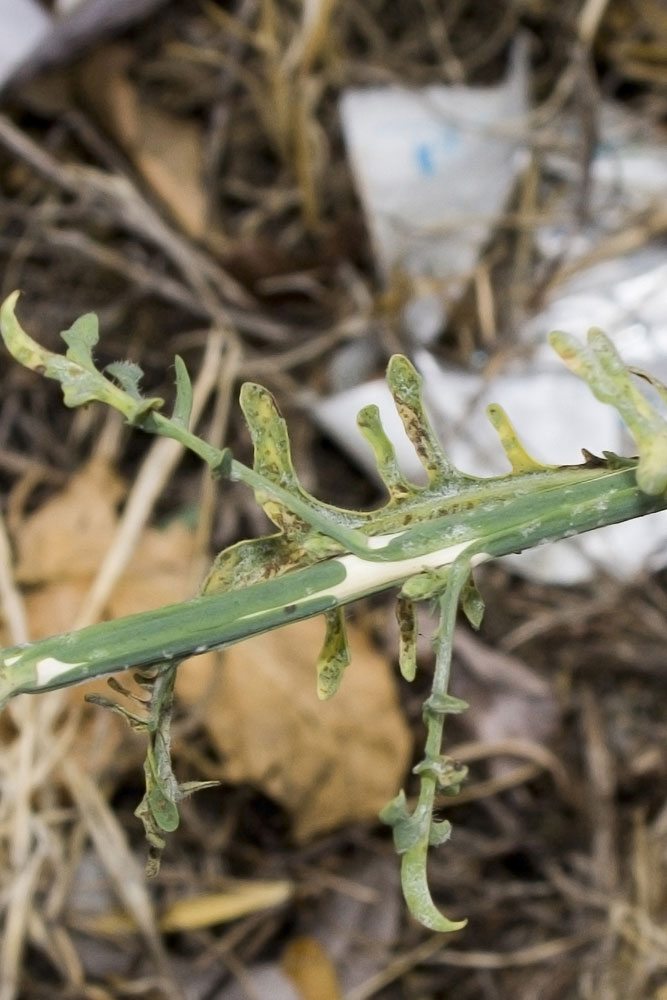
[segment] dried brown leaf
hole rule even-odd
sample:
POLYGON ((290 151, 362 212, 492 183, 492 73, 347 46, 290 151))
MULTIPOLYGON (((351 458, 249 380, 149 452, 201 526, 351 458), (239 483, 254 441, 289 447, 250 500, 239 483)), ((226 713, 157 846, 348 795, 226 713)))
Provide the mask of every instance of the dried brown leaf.
POLYGON ((375 651, 359 627, 349 628, 352 662, 335 697, 324 703, 317 700, 315 685, 315 663, 324 633, 322 621, 308 620, 247 641, 227 651, 221 664, 193 659, 180 669, 176 690, 185 701, 192 702, 194 690, 205 693, 201 708, 203 723, 223 760, 219 775, 223 781, 252 783, 282 805, 291 817, 294 835, 300 842, 342 824, 371 819, 399 787, 410 759, 410 736, 397 700, 394 679, 388 662, 375 651))
POLYGON ((343 1000, 335 967, 325 948, 316 938, 308 936, 299 936, 291 940, 287 945, 282 955, 281 964, 283 970, 296 987, 303 1000, 343 1000))
POLYGON ((153 192, 166 206, 173 217, 188 235, 198 239, 205 235, 208 225, 207 200, 203 183, 204 165, 204 140, 202 128, 195 118, 178 117, 144 101, 129 73, 134 57, 131 49, 116 44, 99 49, 83 66, 81 77, 86 102, 124 151, 153 192))
POLYGON ((105 461, 93 459, 72 477, 66 488, 25 519, 16 532, 17 557, 16 578, 22 584, 43 584, 92 577, 107 548, 112 531, 116 523, 116 508, 125 490, 117 474, 105 461))

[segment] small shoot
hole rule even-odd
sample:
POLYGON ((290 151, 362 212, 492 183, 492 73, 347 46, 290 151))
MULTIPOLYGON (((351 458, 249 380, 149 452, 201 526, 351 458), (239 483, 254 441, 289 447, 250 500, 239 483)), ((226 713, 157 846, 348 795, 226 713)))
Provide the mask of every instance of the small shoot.
POLYGON ((114 362, 107 366, 105 374, 96 367, 92 352, 99 339, 97 317, 93 314, 85 314, 61 335, 68 347, 64 356, 43 348, 21 327, 15 311, 19 293, 14 291, 0 307, 0 332, 7 348, 14 358, 26 367, 61 383, 65 405, 75 407, 99 401, 121 412, 128 423, 146 431, 175 439, 206 461, 215 475, 230 475, 231 454, 212 447, 188 430, 192 396, 189 379, 181 359, 176 365, 177 384, 176 421, 159 412, 165 403, 160 397, 143 397, 139 387, 143 371, 133 362, 114 362))
POLYGON ((138 378, 133 373, 142 373, 136 366, 132 366, 133 374, 125 367, 120 386, 107 378, 96 367, 91 354, 99 339, 97 317, 93 314, 85 314, 61 335, 68 347, 65 356, 44 349, 24 331, 14 312, 19 293, 14 291, 5 301, 0 309, 0 328, 7 350, 23 365, 61 383, 65 405, 75 407, 97 400, 120 411, 130 424, 140 424, 151 411, 160 408, 164 402, 158 398, 142 398, 138 390, 138 378), (125 387, 130 385, 132 392, 125 387))

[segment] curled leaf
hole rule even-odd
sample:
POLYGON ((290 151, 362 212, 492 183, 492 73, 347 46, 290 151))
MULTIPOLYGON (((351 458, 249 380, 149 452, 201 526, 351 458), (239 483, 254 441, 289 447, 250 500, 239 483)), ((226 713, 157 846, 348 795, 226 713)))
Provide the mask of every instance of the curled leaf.
POLYGON ((466 766, 446 755, 440 755, 436 757, 427 757, 413 768, 413 773, 420 775, 426 775, 433 778, 438 788, 449 794, 455 795, 459 793, 461 784, 467 776, 469 770, 466 766))
POLYGON ((446 714, 459 714, 469 708, 468 703, 463 700, 444 692, 437 692, 433 691, 423 704, 423 713, 426 718, 432 717, 435 718, 442 717, 446 714))
POLYGON ((145 717, 136 714, 127 709, 122 705, 100 694, 91 694, 84 697, 87 702, 112 711, 121 716, 135 732, 142 733, 147 731, 147 722, 145 717))
POLYGON ((317 695, 322 700, 327 700, 336 693, 340 685, 345 668, 349 665, 350 659, 349 645, 342 607, 325 613, 326 630, 324 643, 316 664, 317 682, 317 695))
POLYGON ((429 839, 429 835, 403 854, 401 869, 401 881, 406 902, 411 913, 423 926, 435 931, 448 933, 459 930, 466 926, 468 920, 453 921, 442 914, 434 904, 428 885, 426 867, 429 839))

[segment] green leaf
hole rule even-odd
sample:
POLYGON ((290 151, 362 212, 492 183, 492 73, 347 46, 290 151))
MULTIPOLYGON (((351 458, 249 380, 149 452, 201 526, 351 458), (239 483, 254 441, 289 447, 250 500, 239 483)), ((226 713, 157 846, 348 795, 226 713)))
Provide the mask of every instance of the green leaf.
POLYGON ((106 366, 105 371, 115 379, 126 393, 133 399, 140 403, 144 401, 139 387, 140 382, 143 377, 143 371, 136 363, 129 361, 113 362, 106 366))
POLYGON ((438 821, 433 820, 429 832, 429 846, 439 847, 451 838, 452 830, 452 825, 448 820, 438 821))
POLYGON ((99 341, 99 328, 98 317, 93 313, 87 313, 76 320, 69 329, 61 332, 61 337, 68 346, 66 357, 90 372, 98 373, 92 355, 92 351, 99 341))
POLYGON ((418 491, 403 476, 398 465, 394 447, 387 435, 382 425, 378 408, 374 403, 361 409, 357 416, 357 423, 361 432, 373 450, 378 472, 386 488, 389 495, 393 500, 398 501, 409 495, 414 495, 418 491))
POLYGON ((150 784, 147 790, 147 798, 151 813, 159 829, 167 833, 175 831, 179 825, 180 818, 177 806, 167 793, 163 785, 156 782, 150 784))
POLYGON ((471 574, 463 588, 461 593, 460 602, 463 612, 473 628, 477 630, 480 626, 483 618, 485 607, 484 601, 478 590, 471 574))
POLYGON ((408 359, 401 355, 392 355, 387 370, 387 382, 407 435, 414 447, 427 473, 430 485, 439 485, 450 484, 470 478, 461 473, 449 460, 432 428, 425 411, 422 399, 422 378, 408 359))
POLYGON ((429 843, 428 835, 412 848, 403 854, 401 869, 401 881, 406 902, 412 915, 422 926, 437 932, 448 933, 462 929, 467 924, 467 920, 453 921, 443 915, 436 907, 429 891, 426 870, 426 859, 429 843))
POLYGON ((317 680, 317 695, 322 700, 326 700, 332 697, 337 691, 340 685, 345 668, 349 665, 350 655, 343 609, 338 608, 325 613, 326 629, 324 643, 316 664, 317 680))
POLYGON ((173 422, 187 430, 189 429, 193 402, 193 394, 191 381, 185 364, 182 358, 176 354, 174 361, 176 380, 176 397, 172 417, 173 422))
POLYGON ((488 406, 486 412, 489 420, 497 433, 504 451, 512 467, 512 473, 517 475, 557 468, 557 466, 550 466, 542 464, 531 456, 522 445, 514 428, 508 416, 499 404, 493 403, 488 406))
MULTIPOLYGON (((15 292, 7 298, 0 309, 0 329, 8 350, 23 365, 59 382, 62 387, 64 401, 67 406, 74 407, 98 400, 120 411, 129 423, 140 423, 151 411, 161 408, 163 401, 157 398, 141 398, 136 387, 132 394, 109 379, 96 369, 92 353, 93 347, 98 343, 98 322, 93 313, 82 316, 67 330, 60 334, 69 348, 64 356, 47 350, 37 343, 24 331, 15 315, 15 307, 19 294, 15 292)), ((132 367, 123 366, 115 372, 120 381, 125 380, 131 389, 135 384, 132 367)))
POLYGON ((157 829, 166 832, 173 832, 179 826, 179 817, 178 808, 174 799, 174 792, 177 788, 171 767, 171 763, 166 748, 154 754, 149 744, 144 765, 144 769, 146 780, 146 801, 149 811, 149 816, 157 829))
POLYGON ((639 453, 637 472, 637 484, 642 491, 651 496, 662 496, 667 490, 667 421, 660 411, 653 406, 632 381, 630 374, 610 339, 600 330, 594 328, 589 331, 586 345, 582 345, 574 338, 562 332, 553 332, 549 338, 551 345, 574 373, 586 381, 594 394, 600 401, 611 405, 620 413, 636 442, 639 453))
POLYGON ((147 706, 150 702, 149 699, 143 698, 120 683, 114 676, 107 678, 107 685, 118 694, 143 706, 147 706))
POLYGON ((424 717, 428 716, 437 718, 449 714, 459 714, 469 708, 468 702, 447 693, 432 692, 423 705, 424 717))
POLYGON ((379 816, 380 820, 387 825, 392 826, 409 820, 411 815, 408 808, 405 792, 402 788, 397 795, 381 809, 379 816))
POLYGON ((408 851, 423 840, 428 839, 428 832, 431 821, 431 811, 427 805, 418 804, 413 813, 392 823, 394 845, 397 853, 402 854, 408 851))
POLYGON ((401 590, 401 596, 413 601, 430 599, 441 594, 446 587, 450 576, 450 568, 448 566, 438 569, 430 569, 412 576, 406 581, 401 590))

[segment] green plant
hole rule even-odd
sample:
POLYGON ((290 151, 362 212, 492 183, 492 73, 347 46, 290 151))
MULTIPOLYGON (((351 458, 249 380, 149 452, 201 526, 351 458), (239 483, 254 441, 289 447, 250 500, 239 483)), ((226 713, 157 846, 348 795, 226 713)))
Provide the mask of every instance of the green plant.
MULTIPOLYGON (((132 727, 147 733, 146 793, 138 809, 150 845, 149 870, 157 871, 165 835, 178 825, 178 801, 206 783, 179 784, 171 768, 169 732, 175 676, 179 660, 303 618, 324 613, 327 633, 317 664, 317 690, 322 699, 335 694, 349 659, 342 607, 360 597, 398 586, 399 664, 408 681, 415 676, 415 603, 426 599, 438 607, 441 620, 433 638, 436 660, 431 692, 422 709, 427 732, 424 758, 415 769, 420 781, 419 799, 412 812, 403 791, 383 810, 382 819, 392 826, 396 849, 402 856, 402 886, 411 913, 426 926, 441 932, 460 928, 466 921, 449 921, 435 907, 428 888, 426 872, 428 849, 449 839, 451 824, 433 819, 437 794, 456 794, 466 770, 441 751, 445 716, 467 707, 448 693, 453 631, 459 607, 476 628, 485 608, 471 576, 474 566, 491 558, 667 508, 667 422, 643 395, 608 339, 593 329, 585 347, 561 333, 551 335, 552 346, 601 401, 615 406, 635 438, 639 458, 626 458, 607 452, 599 459, 586 451, 581 465, 557 467, 540 464, 525 451, 502 408, 493 406, 487 411, 512 467, 507 475, 485 479, 465 474, 451 465, 432 430, 422 407, 419 376, 406 358, 395 355, 388 365, 387 380, 401 418, 428 475, 427 486, 416 486, 403 477, 375 406, 363 408, 358 425, 371 445, 388 494, 387 504, 373 513, 345 510, 321 503, 302 488, 293 469, 286 426, 269 392, 253 383, 241 387, 241 404, 255 445, 252 469, 188 431, 192 391, 184 364, 176 358, 176 399, 171 418, 162 413, 163 400, 140 395, 141 369, 124 361, 99 372, 91 355, 98 338, 96 317, 85 315, 62 335, 68 347, 64 356, 44 350, 25 333, 15 315, 16 292, 3 305, 0 317, 4 342, 17 361, 61 383, 66 405, 76 406, 99 400, 119 410, 129 423, 151 433, 176 438, 207 462, 213 474, 246 483, 277 528, 276 534, 236 544, 219 554, 195 599, 0 652, 0 706, 19 692, 37 692, 132 668, 146 695, 135 710, 97 696, 95 700, 123 714, 132 727)), ((139 700, 115 680, 115 692, 139 700)), ((664 397, 667 389, 652 382, 664 397)))

